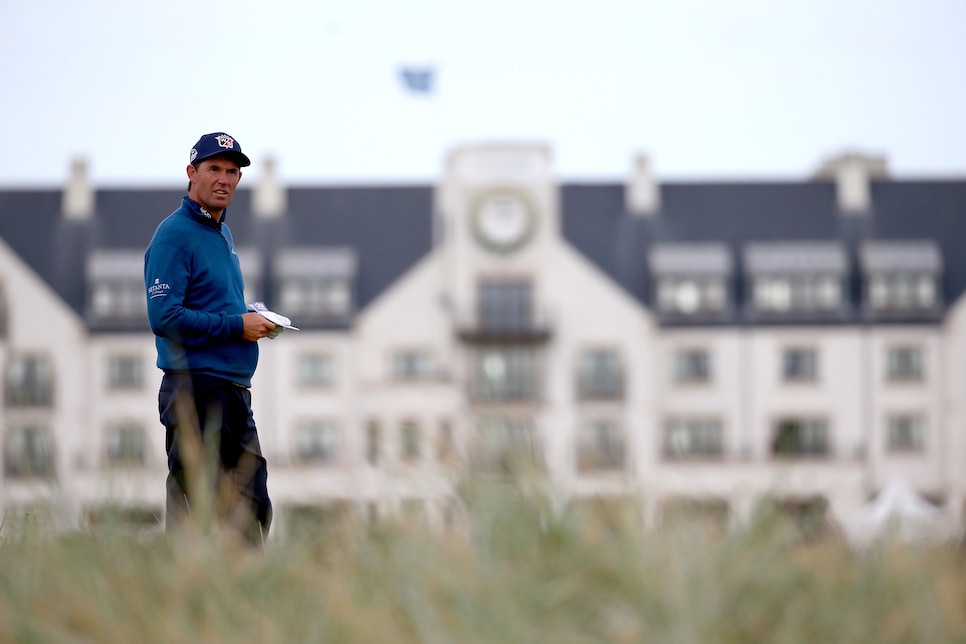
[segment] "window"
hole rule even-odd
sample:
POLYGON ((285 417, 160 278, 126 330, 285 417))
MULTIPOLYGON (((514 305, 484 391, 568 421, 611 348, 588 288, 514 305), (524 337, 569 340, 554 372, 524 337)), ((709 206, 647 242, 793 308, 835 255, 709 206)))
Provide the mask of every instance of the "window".
POLYGON ((366 431, 366 460, 371 465, 377 465, 380 460, 382 452, 382 441, 380 425, 375 421, 371 421, 367 424, 366 431))
POLYGON ((9 479, 53 479, 55 475, 52 439, 50 432, 46 428, 35 426, 22 426, 13 428, 7 432, 4 448, 4 476, 9 479))
POLYGON ((607 471, 622 470, 625 463, 625 449, 624 438, 616 423, 608 420, 590 420, 581 425, 577 440, 577 468, 579 472, 607 471))
POLYGON ((840 278, 833 275, 811 274, 813 275, 776 275, 756 277, 753 283, 753 295, 754 305, 757 310, 765 312, 813 311, 834 311, 839 309, 842 303, 842 287, 840 278))
POLYGON ((891 382, 910 382, 924 380, 924 361, 921 348, 914 346, 892 346, 887 349, 887 379, 891 382))
POLYGON ((685 349, 677 351, 674 355, 673 374, 675 382, 685 384, 705 383, 710 381, 710 358, 707 350, 701 349, 685 349))
POLYGON ((937 293, 936 276, 929 274, 880 274, 871 276, 868 281, 868 287, 867 298, 871 308, 877 311, 891 311, 929 310, 937 305, 937 293))
POLYGON ((825 455, 828 451, 828 435, 826 422, 822 419, 802 418, 789 418, 781 420, 776 423, 772 451, 774 455, 779 456, 825 455))
POLYGON ((494 333, 517 333, 530 331, 532 327, 532 303, 531 284, 526 281, 485 281, 479 284, 478 292, 479 322, 483 331, 494 333))
POLYGON ((542 467, 542 458, 538 451, 533 425, 529 420, 509 417, 489 417, 483 419, 478 426, 478 441, 473 454, 473 463, 480 471, 504 475, 513 474, 526 469, 542 467))
POLYGON ((755 312, 767 315, 780 315, 800 313, 826 315, 839 312, 844 309, 846 302, 844 291, 848 268, 848 259, 846 249, 840 242, 784 242, 750 243, 743 249, 751 302, 751 306, 755 312))
POLYGON ((397 379, 402 380, 418 380, 425 379, 431 376, 432 372, 432 362, 429 353, 425 351, 415 350, 402 350, 394 353, 392 363, 393 376, 397 379))
POLYGON ((724 450, 722 428, 719 420, 712 418, 675 418, 668 421, 665 428, 664 453, 669 459, 680 459, 718 457, 722 456, 724 450))
POLYGON ((649 266, 656 277, 656 306, 661 313, 687 316, 722 313, 728 309, 728 285, 733 271, 731 251, 726 245, 717 243, 701 243, 689 244, 668 243, 654 245, 648 255, 649 266))
POLYGON ((357 259, 354 250, 347 248, 289 248, 275 257, 274 266, 279 296, 278 310, 293 319, 298 327, 298 318, 344 318, 352 314, 354 307, 353 289, 355 284, 357 259))
POLYGON ((418 461, 421 454, 421 433, 418 424, 412 421, 406 421, 402 423, 400 430, 400 456, 403 461, 411 463, 418 461))
POLYGON ((875 314, 890 314, 929 313, 937 310, 941 303, 941 283, 944 259, 937 243, 928 241, 886 241, 864 242, 860 248, 860 261, 864 277, 865 299, 867 307, 875 314))
POLYGON ((480 402, 519 402, 535 400, 537 394, 538 380, 538 368, 536 351, 528 347, 510 347, 485 347, 476 352, 473 360, 471 377, 473 399, 480 402))
POLYGON ((236 247, 236 254, 242 273, 244 288, 243 296, 246 303, 254 303, 263 299, 262 277, 264 264, 261 252, 256 248, 251 247, 247 248, 236 247))
POLYGON ((146 438, 144 430, 139 424, 132 422, 123 422, 108 427, 106 434, 106 461, 109 466, 143 466, 146 462, 146 438))
POLYGON ((141 388, 143 383, 143 361, 139 355, 113 355, 108 358, 108 388, 112 390, 132 390, 141 388))
POLYGON ((336 461, 338 451, 337 446, 338 439, 335 425, 332 421, 317 419, 302 420, 296 424, 294 436, 295 440, 295 455, 298 462, 305 463, 331 464, 336 461))
POLYGON ((281 304, 281 310, 291 317, 295 315, 344 317, 351 313, 352 301, 350 286, 346 280, 340 279, 300 279, 290 278, 282 284, 280 300, 281 304))
POLYGON ((147 318, 147 302, 143 271, 143 250, 127 250, 95 251, 88 256, 86 267, 86 278, 91 299, 88 303, 88 311, 92 317, 101 320, 138 320, 147 318))
POLYGON ((691 314, 706 312, 719 312, 725 309, 727 302, 725 281, 723 277, 678 277, 661 277, 658 287, 658 306, 661 311, 668 313, 691 314))
POLYGON ((305 353, 298 356, 297 379, 299 386, 306 388, 317 388, 330 386, 334 383, 335 377, 333 360, 330 355, 322 353, 305 353))
POLYGON ((139 282, 104 281, 95 285, 92 294, 92 314, 98 318, 125 318, 146 317, 147 311, 143 285, 139 282))
POLYGON ((53 405, 53 372, 51 362, 47 356, 34 354, 20 354, 11 356, 7 363, 6 376, 6 401, 8 406, 15 407, 49 407, 53 405))
POLYGON ((581 354, 578 375, 578 392, 580 397, 584 399, 619 399, 623 392, 622 372, 619 356, 616 351, 596 349, 586 351, 581 354))
POLYGON ((921 415, 909 414, 901 414, 889 417, 888 422, 887 449, 891 452, 922 452, 924 448, 924 420, 921 415))
POLYGON ((784 350, 782 361, 782 379, 786 382, 813 382, 817 379, 818 363, 817 353, 813 348, 792 347, 784 350))

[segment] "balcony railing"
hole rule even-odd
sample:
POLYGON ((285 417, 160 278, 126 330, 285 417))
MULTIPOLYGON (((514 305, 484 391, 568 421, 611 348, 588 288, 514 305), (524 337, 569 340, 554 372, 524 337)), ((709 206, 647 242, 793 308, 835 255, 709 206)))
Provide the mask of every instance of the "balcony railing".
POLYGON ((466 343, 507 344, 543 343, 551 338, 553 330, 553 325, 550 316, 545 310, 493 309, 483 309, 474 311, 464 311, 458 314, 456 323, 458 336, 466 343))

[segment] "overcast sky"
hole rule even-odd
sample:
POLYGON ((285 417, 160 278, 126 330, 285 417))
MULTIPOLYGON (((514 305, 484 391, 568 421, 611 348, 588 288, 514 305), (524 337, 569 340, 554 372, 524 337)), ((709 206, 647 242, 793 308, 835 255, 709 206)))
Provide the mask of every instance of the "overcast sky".
POLYGON ((628 173, 635 153, 648 152, 659 176, 667 180, 755 178, 798 179, 807 177, 825 157, 852 148, 886 156, 894 177, 966 177, 966 0, 595 0, 489 0, 467 3, 456 0, 168 0, 146 3, 124 0, 0 0, 0 185, 9 186, 60 185, 73 157, 86 158, 92 180, 100 186, 182 185, 189 148, 202 133, 225 129, 255 161, 254 174, 267 156, 275 156, 282 176, 291 184, 435 181, 452 146, 491 139, 549 143, 557 175, 566 180, 620 180, 628 173), (397 73, 403 65, 432 65, 436 74, 432 93, 407 92, 397 73))

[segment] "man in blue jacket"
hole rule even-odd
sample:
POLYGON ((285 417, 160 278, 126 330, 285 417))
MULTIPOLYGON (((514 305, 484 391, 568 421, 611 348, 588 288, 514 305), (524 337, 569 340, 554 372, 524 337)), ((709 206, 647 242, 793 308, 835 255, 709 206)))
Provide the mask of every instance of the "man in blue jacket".
POLYGON ((243 277, 229 228, 225 225, 226 212, 242 174, 240 169, 251 164, 238 142, 223 131, 202 136, 190 152, 187 174, 189 179, 188 193, 179 207, 159 225, 145 253, 144 273, 150 325, 156 337, 157 366, 164 371, 159 397, 160 418, 165 427, 168 462, 166 521, 168 530, 189 514, 194 494, 211 493, 217 517, 251 543, 262 544, 271 524, 272 508, 267 489, 267 471, 251 409, 250 383, 258 362, 258 339, 276 334, 280 328, 258 313, 250 312, 244 299, 243 277), (218 466, 207 481, 198 480, 208 450, 217 451, 218 466))

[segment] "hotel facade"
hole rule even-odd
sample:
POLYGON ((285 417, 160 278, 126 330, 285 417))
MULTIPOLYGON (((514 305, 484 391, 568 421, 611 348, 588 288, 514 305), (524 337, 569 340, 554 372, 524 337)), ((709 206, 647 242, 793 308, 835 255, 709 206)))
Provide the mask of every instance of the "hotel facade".
MULTIPOLYGON (((569 183, 555 177, 551 149, 541 144, 491 143, 459 146, 450 152, 435 185, 285 186, 269 160, 246 175, 227 216, 246 279, 246 296, 288 316, 300 329, 263 342, 252 394, 279 530, 291 518, 351 511, 362 517, 413 515, 444 525, 460 513, 456 485, 467 476, 498 476, 520 464, 542 474, 561 503, 599 499, 632 500, 648 526, 694 510, 734 523, 767 499, 795 511, 815 511, 843 526, 889 481, 898 477, 939 508, 949 530, 960 530, 966 496, 966 179, 893 179, 883 159, 850 153, 831 159, 803 181, 660 182, 645 157, 636 158, 624 181, 569 183)), ((0 372, 5 393, 0 411, 0 500, 7 515, 53 509, 75 522, 95 521, 112 508, 146 523, 163 521, 165 463, 163 427, 158 422, 156 353, 146 316, 143 251, 157 224, 180 203, 180 189, 99 189, 89 184, 83 164, 76 164, 63 189, 0 190, 0 372)))

